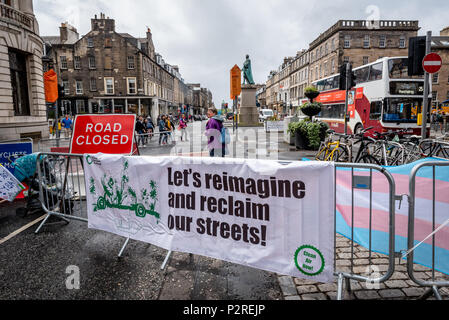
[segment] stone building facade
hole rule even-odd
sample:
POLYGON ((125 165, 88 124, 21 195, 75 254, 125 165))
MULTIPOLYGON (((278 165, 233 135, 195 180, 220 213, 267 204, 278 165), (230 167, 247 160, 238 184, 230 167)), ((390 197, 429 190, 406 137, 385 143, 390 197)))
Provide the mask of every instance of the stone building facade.
POLYGON ((351 62, 354 68, 373 62, 380 58, 390 56, 408 56, 408 46, 410 37, 416 37, 419 30, 418 21, 410 21, 384 20, 376 21, 354 20, 340 20, 323 33, 310 44, 308 49, 300 50, 293 59, 285 59, 277 71, 270 72, 266 85, 266 99, 268 107, 280 113, 285 113, 284 105, 290 106, 294 109, 305 101, 304 89, 315 81, 338 73, 341 65, 345 62, 351 62), (285 90, 287 83, 289 87, 289 93, 286 98, 285 90), (285 81, 286 72, 288 72, 289 82, 285 81))
POLYGON ((294 109, 302 105, 302 101, 304 100, 304 89, 308 86, 309 70, 309 53, 307 50, 299 51, 294 59, 291 63, 290 88, 290 103, 294 109))
POLYGON ((125 33, 117 33, 114 20, 102 14, 91 20, 91 31, 81 38, 74 28, 65 23, 61 25, 59 37, 43 37, 48 48, 46 60, 49 65, 53 66, 58 75, 58 82, 63 84, 65 95, 62 99, 60 112, 73 115, 87 113, 126 113, 157 117, 161 114, 176 113, 181 110, 181 106, 189 102, 185 97, 189 95, 181 77, 177 66, 173 67, 166 63, 155 51, 151 30, 147 29, 146 38, 137 38, 125 33))
POLYGON ((449 27, 448 27, 440 31, 440 36, 432 36, 432 51, 440 55, 443 61, 443 65, 439 72, 432 75, 432 89, 433 105, 438 106, 444 105, 449 106, 449 27))
POLYGON ((310 53, 310 82, 318 80, 339 72, 339 67, 345 62, 351 62, 354 68, 373 62, 382 57, 404 56, 408 56, 408 48, 409 38, 417 36, 419 30, 418 21, 396 21, 384 20, 376 21, 354 20, 340 20, 311 43, 308 50, 310 53))
POLYGON ((44 90, 42 60, 43 42, 39 35, 39 28, 38 23, 34 15, 33 4, 32 0, 3 0, 0 4, 0 104, 0 140, 9 140, 29 137, 36 138, 47 138, 49 134, 47 119, 44 90))

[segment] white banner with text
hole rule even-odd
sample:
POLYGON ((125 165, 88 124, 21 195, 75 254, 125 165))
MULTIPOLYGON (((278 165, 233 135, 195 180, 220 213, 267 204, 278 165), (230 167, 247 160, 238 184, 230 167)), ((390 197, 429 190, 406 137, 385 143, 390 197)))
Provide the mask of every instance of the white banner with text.
POLYGON ((101 230, 158 246, 167 250, 196 254, 281 274, 324 282, 334 282, 334 165, 330 163, 308 162, 291 162, 214 158, 151 157, 132 157, 117 155, 85 155, 84 162, 86 184, 89 228, 101 230))

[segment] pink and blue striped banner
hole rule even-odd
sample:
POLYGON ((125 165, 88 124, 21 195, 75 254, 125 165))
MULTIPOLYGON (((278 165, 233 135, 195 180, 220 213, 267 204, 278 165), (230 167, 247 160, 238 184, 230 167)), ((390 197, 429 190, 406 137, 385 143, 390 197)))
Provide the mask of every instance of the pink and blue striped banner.
MULTIPOLYGON (((389 249, 389 183, 385 176, 379 172, 373 169, 372 182, 372 208, 370 217, 370 190, 354 189, 354 199, 352 199, 352 169, 340 168, 337 170, 336 219, 336 229, 338 233, 350 239, 352 235, 352 222, 354 228, 353 232, 354 236, 353 241, 369 249, 370 239, 369 227, 371 222, 371 245, 372 251, 388 255, 389 249), (354 216, 352 212, 352 201, 354 201, 354 216)), ((416 179, 415 216, 415 245, 422 241, 433 232, 433 199, 434 195, 433 178, 433 167, 423 167, 418 171, 416 179)), ((449 219, 449 167, 435 167, 435 230, 449 219)), ((395 252, 407 251, 408 221, 409 204, 405 196, 402 203, 396 202, 395 231, 395 252)), ((435 270, 449 275, 449 226, 445 225, 435 236, 435 270)), ((409 179, 413 168, 423 162, 435 161, 439 159, 424 159, 411 164, 395 167, 385 167, 394 177, 396 188, 396 195, 409 195, 409 179)), ((432 268, 432 238, 427 240, 414 251, 414 263, 432 268)), ((370 176, 370 170, 354 169, 354 176, 370 176)))

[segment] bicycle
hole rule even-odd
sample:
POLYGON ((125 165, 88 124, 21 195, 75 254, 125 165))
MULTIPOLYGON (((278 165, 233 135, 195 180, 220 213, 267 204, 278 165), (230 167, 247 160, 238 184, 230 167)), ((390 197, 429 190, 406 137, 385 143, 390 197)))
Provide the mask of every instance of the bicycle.
POLYGON ((347 145, 340 140, 347 139, 351 136, 346 136, 341 134, 337 134, 334 130, 328 130, 327 132, 329 135, 327 141, 321 143, 319 150, 315 158, 316 161, 344 162, 348 161, 347 153, 346 148, 347 150, 347 145), (337 141, 333 141, 333 135, 341 137, 337 141))
POLYGON ((438 137, 435 139, 425 139, 420 142, 419 147, 422 157, 434 157, 446 159, 449 159, 449 142, 443 141, 445 139, 449 136, 449 134, 445 134, 444 136, 438 137))
POLYGON ((375 127, 370 127, 365 129, 354 135, 355 142, 351 142, 351 156, 352 154, 352 149, 355 144, 360 144, 357 154, 353 162, 356 163, 365 163, 381 165, 379 161, 371 154, 372 152, 369 148, 377 141, 371 137, 367 137, 364 135, 375 127))
POLYGON ((405 147, 400 143, 399 136, 402 132, 406 132, 406 130, 402 130, 394 133, 392 132, 384 133, 374 132, 377 139, 374 145, 374 150, 371 155, 376 158, 378 162, 386 166, 398 166, 404 164, 405 160, 405 147))

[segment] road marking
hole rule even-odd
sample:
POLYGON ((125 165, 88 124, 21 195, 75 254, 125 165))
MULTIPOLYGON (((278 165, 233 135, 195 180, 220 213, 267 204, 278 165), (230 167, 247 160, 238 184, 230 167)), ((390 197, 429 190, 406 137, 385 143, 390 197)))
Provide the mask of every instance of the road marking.
POLYGON ((423 63, 425 64, 423 65, 428 66, 441 66, 442 64, 442 62, 440 61, 428 61, 423 63))
POLYGON ((19 234, 28 229, 42 220, 48 215, 46 214, 42 216, 41 217, 17 230, 6 237, 0 240, 0 245, 1 245, 19 234))

